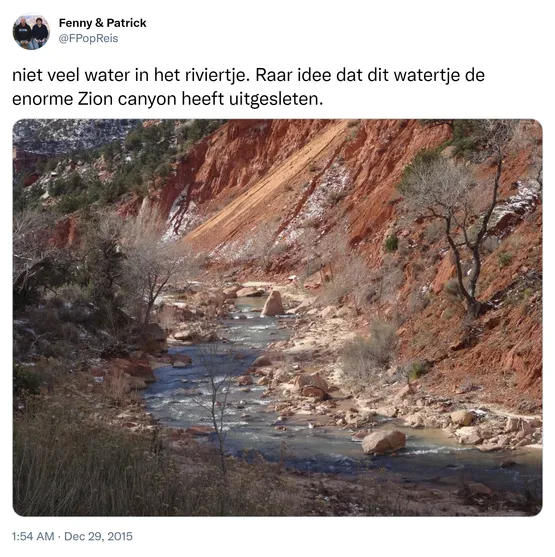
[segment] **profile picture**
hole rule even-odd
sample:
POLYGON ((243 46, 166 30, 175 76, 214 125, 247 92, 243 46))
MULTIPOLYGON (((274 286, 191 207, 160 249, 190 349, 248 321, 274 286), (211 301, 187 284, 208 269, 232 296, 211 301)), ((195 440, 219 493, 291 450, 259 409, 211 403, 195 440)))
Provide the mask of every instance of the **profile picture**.
POLYGON ((45 18, 40 15, 22 15, 15 21, 13 28, 13 34, 15 42, 22 48, 28 50, 37 50, 42 47, 47 43, 49 36, 49 26, 45 18))

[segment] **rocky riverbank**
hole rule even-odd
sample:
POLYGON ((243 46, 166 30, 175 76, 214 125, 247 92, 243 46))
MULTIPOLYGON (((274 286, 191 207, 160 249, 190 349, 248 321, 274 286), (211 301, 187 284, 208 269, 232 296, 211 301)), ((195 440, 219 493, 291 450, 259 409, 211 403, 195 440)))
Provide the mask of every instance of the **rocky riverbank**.
POLYGON ((371 431, 377 419, 394 418, 412 428, 438 428, 462 445, 475 447, 482 451, 495 451, 521 448, 542 449, 542 419, 540 415, 527 416, 515 414, 506 409, 482 403, 479 399, 474 399, 471 392, 454 393, 452 397, 435 394, 423 380, 408 380, 400 365, 394 365, 382 373, 376 374, 371 388, 363 392, 352 389, 340 359, 341 346, 358 331, 364 330, 364 324, 351 308, 330 306, 323 308, 315 307, 315 298, 307 298, 288 312, 300 316, 295 322, 286 321, 294 329, 291 339, 268 346, 278 357, 273 367, 258 371, 268 377, 268 391, 279 399, 276 407, 284 418, 300 413, 310 415, 317 424, 334 425, 352 430, 354 437, 362 438, 365 431, 371 431))

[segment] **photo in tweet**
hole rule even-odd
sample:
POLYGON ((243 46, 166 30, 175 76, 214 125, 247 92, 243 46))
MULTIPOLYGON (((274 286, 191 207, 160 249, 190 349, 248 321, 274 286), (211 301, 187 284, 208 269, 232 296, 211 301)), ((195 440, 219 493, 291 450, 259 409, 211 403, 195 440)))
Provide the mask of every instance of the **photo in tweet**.
POLYGON ((542 504, 542 129, 533 120, 328 120, 23 119, 13 128, 13 297, 14 303, 13 508, 21 516, 525 516, 538 514, 542 504))

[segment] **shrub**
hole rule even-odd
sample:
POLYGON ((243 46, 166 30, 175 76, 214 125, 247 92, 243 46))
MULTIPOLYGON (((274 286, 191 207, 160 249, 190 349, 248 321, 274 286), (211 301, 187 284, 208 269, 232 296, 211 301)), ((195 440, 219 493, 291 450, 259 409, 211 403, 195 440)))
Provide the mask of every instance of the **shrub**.
POLYGON ((410 381, 413 381, 427 374, 430 370, 430 366, 429 362, 425 360, 417 361, 410 363, 407 370, 407 376, 410 381))
POLYGON ((347 192, 344 190, 340 190, 342 191, 333 191, 328 194, 328 202, 333 205, 337 204, 338 203, 347 196, 347 192))
POLYGON ((476 130, 476 121, 472 120, 454 120, 452 128, 453 130, 453 138, 451 143, 454 148, 454 154, 468 157, 472 155, 479 146, 479 141, 475 134, 476 130))
POLYGON ((41 379, 34 369, 26 366, 15 365, 13 371, 13 391, 14 397, 18 397, 28 395, 38 395, 40 391, 41 379))
POLYGON ((398 237, 394 234, 393 235, 389 235, 386 239, 384 243, 385 250, 390 253, 395 251, 397 250, 399 245, 399 241, 398 237))
POLYGON ((441 221, 435 220, 429 224, 426 228, 424 232, 424 239, 428 244, 433 245, 444 237, 445 233, 445 225, 441 221))
POLYGON ((351 381, 353 386, 365 388, 369 386, 374 375, 379 371, 387 367, 393 359, 398 339, 394 325, 380 320, 376 320, 371 323, 369 336, 356 336, 344 344, 340 355, 344 372, 347 378, 351 381))
POLYGON ((463 297, 458 280, 456 278, 452 278, 447 281, 444 286, 444 291, 450 299, 461 300, 464 298, 463 297))
POLYGON ((355 255, 351 254, 348 258, 329 264, 334 272, 331 280, 325 284, 324 289, 319 299, 322 305, 336 304, 341 302, 346 296, 351 295, 356 307, 360 309, 367 303, 371 301, 376 292, 375 287, 370 284, 370 272, 367 266, 363 260, 355 255))
POLYGON ((315 217, 307 217, 302 221, 301 226, 303 228, 317 228, 319 223, 318 219, 315 217))
POLYGON ((503 268, 509 265, 511 262, 513 258, 513 254, 509 252, 503 252, 498 255, 499 267, 503 268))
POLYGON ((431 165, 440 158, 440 149, 423 149, 417 153, 413 160, 404 168, 402 176, 397 188, 405 196, 410 189, 409 185, 411 177, 414 176, 415 170, 422 166, 431 165))
POLYGON ((489 236, 484 239, 484 240, 482 244, 482 248, 483 250, 486 254, 490 254, 497 250, 499 246, 499 239, 495 236, 489 236))

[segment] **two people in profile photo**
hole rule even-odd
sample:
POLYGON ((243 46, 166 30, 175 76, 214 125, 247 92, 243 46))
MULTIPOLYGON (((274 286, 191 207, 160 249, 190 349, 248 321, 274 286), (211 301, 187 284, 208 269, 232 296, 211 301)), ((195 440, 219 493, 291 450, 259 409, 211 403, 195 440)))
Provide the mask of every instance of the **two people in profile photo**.
POLYGON ((35 50, 40 48, 46 44, 49 36, 49 29, 42 17, 31 17, 21 16, 14 25, 13 33, 15 41, 23 48, 27 50, 35 50))

